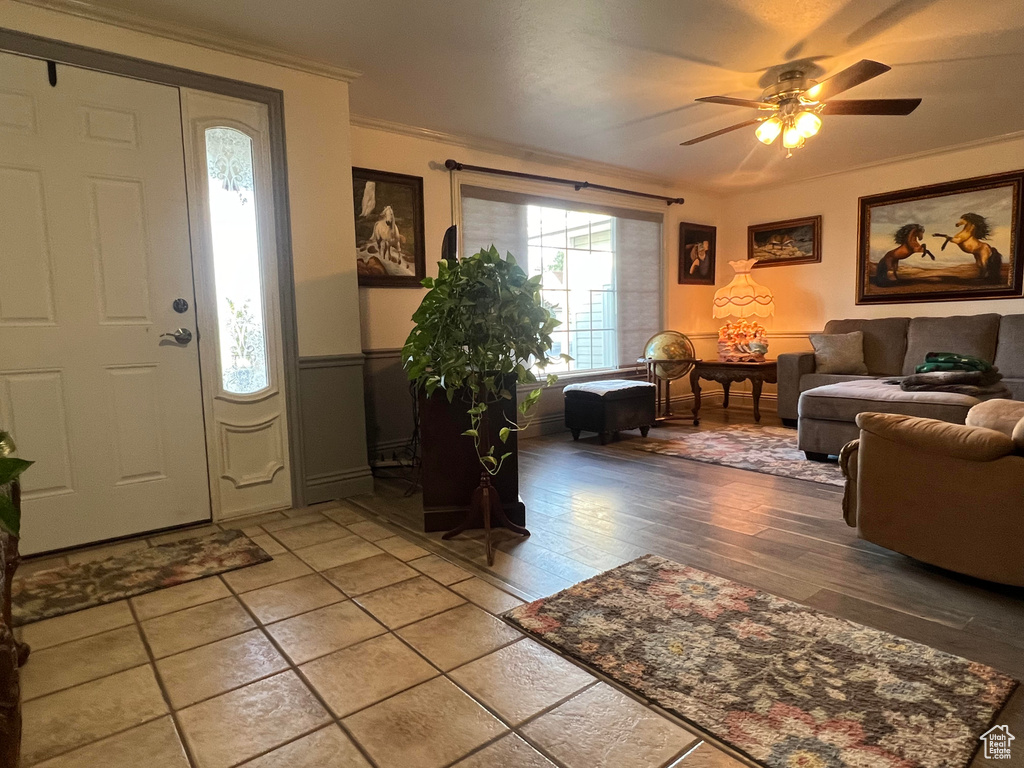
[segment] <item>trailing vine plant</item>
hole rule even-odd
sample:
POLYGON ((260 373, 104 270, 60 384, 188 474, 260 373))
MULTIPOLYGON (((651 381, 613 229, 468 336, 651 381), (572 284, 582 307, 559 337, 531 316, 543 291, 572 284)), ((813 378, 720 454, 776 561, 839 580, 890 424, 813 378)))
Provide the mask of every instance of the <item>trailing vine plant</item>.
MULTIPOLYGON (((561 323, 541 304, 541 275, 527 277, 510 252, 504 260, 493 246, 453 264, 441 260, 438 276, 421 281, 428 290, 412 319, 416 324, 403 346, 403 362, 409 379, 429 397, 440 388, 451 403, 457 395, 467 399, 471 427, 462 434, 472 438, 480 464, 491 477, 499 473, 511 450, 496 455, 496 447, 489 439, 488 412, 493 404, 513 398, 516 384, 539 382, 531 367, 543 369, 550 363, 551 331, 561 323)), ((518 406, 518 413, 525 418, 540 399, 542 388, 556 382, 558 376, 547 373, 539 387, 532 389, 518 406)), ((505 445, 510 435, 528 427, 506 418, 498 433, 498 440, 505 445)))
POLYGON ((0 430, 0 529, 4 530, 14 537, 20 536, 20 514, 9 492, 4 492, 3 488, 13 483, 33 462, 14 457, 15 446, 13 440, 8 432, 0 430))

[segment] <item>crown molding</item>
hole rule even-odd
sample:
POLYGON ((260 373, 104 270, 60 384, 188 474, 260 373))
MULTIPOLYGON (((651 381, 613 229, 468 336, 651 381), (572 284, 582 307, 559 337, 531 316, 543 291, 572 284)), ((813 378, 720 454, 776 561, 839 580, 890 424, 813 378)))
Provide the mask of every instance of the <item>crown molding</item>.
POLYGON ((1017 141, 1024 137, 1024 130, 1019 130, 993 137, 988 137, 957 144, 943 146, 880 160, 871 161, 844 169, 836 170, 785 181, 768 181, 749 186, 716 188, 718 194, 723 197, 731 197, 764 190, 770 188, 774 191, 790 186, 802 184, 835 176, 840 176, 879 167, 890 167, 894 165, 930 157, 1017 141))
MULTIPOLYGON (((599 174, 617 179, 658 186, 665 191, 681 191, 683 186, 669 178, 643 172, 621 166, 582 158, 504 141, 450 133, 352 113, 350 117, 350 124, 355 127, 383 131, 395 134, 442 143, 457 147, 496 154, 517 159, 599 174)), ((686 184, 686 189, 717 196, 721 193, 686 184)))
POLYGON ((84 0, 14 0, 19 3, 176 41, 335 80, 350 82, 362 75, 359 71, 333 65, 323 61, 309 58, 170 22, 149 19, 121 10, 100 7, 84 0))

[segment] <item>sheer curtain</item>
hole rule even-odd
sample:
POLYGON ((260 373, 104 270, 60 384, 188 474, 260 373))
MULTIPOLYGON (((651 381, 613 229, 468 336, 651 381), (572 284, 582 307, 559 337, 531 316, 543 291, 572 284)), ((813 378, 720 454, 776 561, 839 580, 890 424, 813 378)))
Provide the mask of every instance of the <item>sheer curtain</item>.
POLYGON ((663 327, 662 216, 651 212, 588 204, 541 196, 463 185, 461 189, 461 245, 463 257, 494 244, 502 255, 510 251, 528 274, 543 274, 543 296, 546 304, 562 322, 555 336, 553 353, 566 352, 576 360, 560 370, 602 370, 630 366, 642 355, 644 342, 663 327))

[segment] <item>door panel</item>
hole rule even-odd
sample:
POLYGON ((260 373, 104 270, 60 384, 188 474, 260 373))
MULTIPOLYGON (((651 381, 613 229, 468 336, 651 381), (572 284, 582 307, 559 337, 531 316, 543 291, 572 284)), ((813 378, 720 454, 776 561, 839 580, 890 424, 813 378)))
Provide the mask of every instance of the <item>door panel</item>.
POLYGON ((290 506, 292 499, 279 295, 268 120, 266 105, 182 89, 182 104, 197 290, 201 309, 199 323, 207 419, 211 485, 215 520, 290 506))
POLYGON ((22 456, 39 462, 24 475, 23 552, 41 552, 210 518, 198 344, 181 345, 160 335, 182 327, 196 329, 178 89, 59 65, 57 87, 49 86, 45 62, 0 53, 0 301, 0 424, 12 431, 22 456), (186 297, 190 308, 184 315, 173 311, 172 302, 186 297))

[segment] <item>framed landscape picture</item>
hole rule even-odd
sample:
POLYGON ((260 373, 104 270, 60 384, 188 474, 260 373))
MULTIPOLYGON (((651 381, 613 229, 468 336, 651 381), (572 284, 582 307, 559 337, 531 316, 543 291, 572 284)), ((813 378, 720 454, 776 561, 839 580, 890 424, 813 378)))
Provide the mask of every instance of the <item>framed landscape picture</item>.
POLYGON ((1007 173, 915 188, 861 198, 859 202, 858 304, 1014 298, 1022 296, 1021 238, 1024 171, 1007 173))
POLYGON ((418 177, 359 168, 352 168, 358 280, 360 286, 395 287, 409 287, 418 288, 425 275, 424 215, 422 178, 418 177))
POLYGON ((714 285, 716 270, 716 228, 712 226, 681 222, 679 238, 679 261, 678 284, 714 285))
POLYGON ((758 259, 755 268, 774 266, 821 262, 821 226, 822 216, 809 217, 748 226, 748 259, 758 259))

